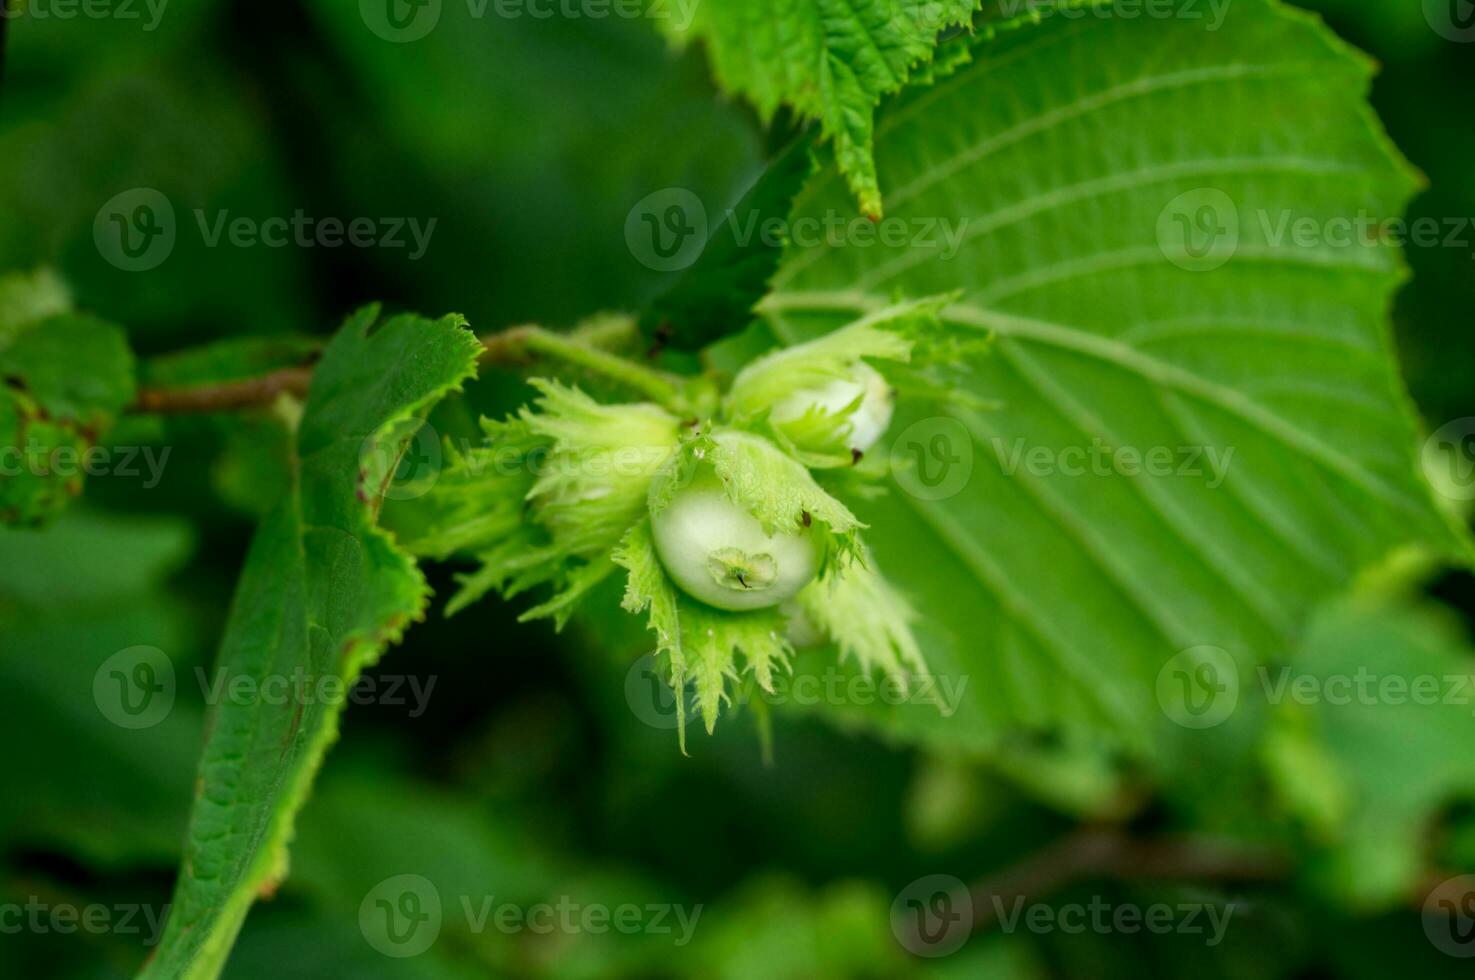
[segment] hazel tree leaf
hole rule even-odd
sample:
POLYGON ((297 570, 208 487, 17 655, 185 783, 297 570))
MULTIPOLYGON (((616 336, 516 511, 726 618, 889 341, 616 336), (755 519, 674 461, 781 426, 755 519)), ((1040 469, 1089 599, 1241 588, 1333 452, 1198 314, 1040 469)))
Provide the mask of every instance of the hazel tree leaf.
MULTIPOLYGON (((904 709, 886 723, 901 735, 988 751, 1011 729, 1057 730, 1163 759, 1188 733, 1168 722, 1155 682, 1177 654, 1205 644, 1225 650, 1242 673, 1291 646, 1312 608, 1401 545, 1468 561, 1469 537, 1442 514, 1417 469, 1418 426, 1396 371, 1385 315, 1404 272, 1396 248, 1338 232, 1343 222, 1398 217, 1419 183, 1364 103, 1373 66, 1308 15, 1269 0, 1240 0, 1215 32, 1192 20, 1112 16, 1112 9, 1001 24, 979 39, 972 63, 931 88, 909 91, 879 117, 875 154, 887 182, 888 218, 916 231, 905 245, 791 247, 760 310, 780 340, 801 343, 905 297, 962 291, 939 315, 946 322, 995 337, 987 357, 972 357, 971 393, 1001 403, 995 412, 902 402, 889 433, 895 488, 885 501, 859 509, 880 566, 918 609, 921 649, 934 675, 966 684, 957 714, 904 709)), ((794 221, 840 208, 850 192, 834 167, 813 179, 796 202, 794 221)))
MULTIPOLYGON (((747 98, 767 124, 781 106, 820 122, 824 136, 832 142, 838 167, 864 215, 880 218, 883 205, 872 147, 874 110, 882 97, 900 90, 915 75, 932 61, 940 32, 968 23, 978 6, 977 0, 709 0, 697 5, 688 24, 662 21, 677 40, 701 39, 708 48, 716 77, 724 89, 747 98)), ((950 52, 945 59, 950 68, 956 65, 959 54, 950 52)))
POLYGON ((655 299, 641 318, 641 330, 655 350, 665 345, 678 350, 696 350, 720 338, 730 325, 750 320, 752 308, 763 296, 782 255, 782 243, 758 231, 768 223, 785 219, 792 201, 814 168, 814 136, 808 132, 795 139, 763 172, 733 208, 715 226, 696 261, 680 275, 670 288, 655 299))
MULTIPOLYGON (((475 374, 480 345, 458 316, 432 321, 405 314, 378 326, 376 306, 353 315, 329 344, 315 373, 296 436, 295 478, 263 521, 251 546, 221 646, 219 665, 229 683, 266 684, 276 678, 303 678, 312 692, 328 681, 347 687, 425 611, 430 590, 413 559, 376 525, 381 485, 394 471, 394 463, 369 459, 403 452, 402 429, 475 374)), ((214 708, 200 769, 184 859, 164 939, 142 977, 199 980, 216 977, 253 900, 284 877, 294 817, 307 798, 313 777, 336 733, 344 698, 306 697, 221 699, 214 708)))
POLYGON ((134 359, 122 328, 92 316, 71 311, 66 289, 54 275, 44 270, 29 275, 11 274, 0 278, 0 476, 0 523, 38 525, 63 509, 71 498, 81 493, 87 455, 135 396, 134 359))
POLYGON ((31 273, 10 273, 0 276, 0 348, 7 346, 11 338, 24 325, 52 315, 69 311, 72 306, 69 292, 59 277, 51 269, 43 268, 31 273))

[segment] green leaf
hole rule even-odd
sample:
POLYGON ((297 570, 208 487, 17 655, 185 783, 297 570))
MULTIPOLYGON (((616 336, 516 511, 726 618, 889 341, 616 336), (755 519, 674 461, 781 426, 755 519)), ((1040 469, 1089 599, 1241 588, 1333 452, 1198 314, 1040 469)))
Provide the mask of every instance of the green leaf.
POLYGON ((786 218, 794 197, 813 170, 813 138, 808 133, 794 140, 771 164, 714 228, 695 263, 683 272, 674 284, 652 303, 641 319, 642 331, 656 349, 664 345, 679 350, 696 350, 722 337, 733 325, 749 321, 753 307, 765 293, 782 254, 782 243, 760 232, 767 222, 786 218))
POLYGON ((65 285, 55 273, 48 269, 43 268, 29 274, 11 272, 0 277, 0 348, 5 348, 21 327, 33 321, 71 310, 71 299, 65 285))
MULTIPOLYGON (((304 677, 312 691, 326 678, 348 685, 415 621, 423 617, 429 590, 414 561, 375 525, 382 486, 395 467, 373 459, 382 440, 402 452, 401 429, 474 374, 480 345, 457 316, 431 321, 405 314, 378 326, 376 306, 351 316, 327 348, 314 376, 296 439, 297 478, 264 520, 250 548, 218 660, 229 678, 262 685, 278 678, 304 677)), ((343 698, 311 697, 225 699, 215 705, 201 767, 185 856, 165 939, 143 976, 153 978, 208 978, 216 976, 253 900, 283 877, 293 819, 335 734, 343 698)))
POLYGON ((1460 625, 1445 608, 1398 603, 1347 603, 1332 604, 1315 618, 1295 661, 1263 671, 1261 687, 1274 706, 1272 737, 1266 747, 1266 761, 1281 796, 1306 827, 1321 856, 1312 873, 1333 899, 1359 911, 1380 911, 1399 906, 1434 871, 1428 850, 1441 810, 1454 802, 1475 800, 1475 665, 1475 652, 1460 625))
MULTIPOLYGON (((803 117, 817 119, 834 146, 838 167, 864 214, 880 218, 882 202, 873 152, 873 116, 881 97, 900 90, 919 67, 931 62, 939 32, 968 22, 978 6, 977 0, 711 0, 697 5, 689 26, 663 22, 678 40, 699 39, 707 44, 717 79, 724 88, 747 98, 767 123, 782 105, 803 117)), ((957 55, 949 53, 947 62, 952 66, 957 55)))
MULTIPOLYGON (((1364 104, 1372 66, 1308 16, 1269 0, 1241 0, 1213 33, 1188 20, 1114 16, 1052 17, 998 28, 975 48, 975 64, 890 106, 878 122, 877 160, 888 181, 889 218, 914 232, 906 246, 792 248, 760 309, 779 338, 799 343, 905 297, 963 290, 942 319, 995 337, 989 356, 973 358, 972 394, 1002 402, 994 413, 903 403, 891 427, 894 492, 861 513, 881 567, 918 606, 921 647, 933 674, 968 683, 960 711, 946 720, 925 709, 897 712, 896 731, 948 745, 995 746, 1010 729, 1062 729, 1155 755, 1184 742, 1155 698, 1157 675, 1178 652, 1205 644, 1225 649, 1243 671, 1289 647, 1313 607, 1402 544, 1468 559, 1468 539, 1439 512, 1415 465, 1418 428, 1395 370, 1385 314, 1403 271, 1393 247, 1273 234, 1284 220, 1398 216, 1418 183, 1364 104), (1187 230, 1239 233, 1186 241, 1187 230)), ((796 220, 842 207, 848 192, 833 169, 814 179, 796 204, 796 220)))
POLYGON ((70 312, 65 289, 53 275, 44 270, 28 276, 12 274, 0 278, 0 475, 0 523, 38 524, 62 510, 71 498, 81 493, 87 455, 134 397, 134 360, 124 332, 117 326, 88 315, 70 312))

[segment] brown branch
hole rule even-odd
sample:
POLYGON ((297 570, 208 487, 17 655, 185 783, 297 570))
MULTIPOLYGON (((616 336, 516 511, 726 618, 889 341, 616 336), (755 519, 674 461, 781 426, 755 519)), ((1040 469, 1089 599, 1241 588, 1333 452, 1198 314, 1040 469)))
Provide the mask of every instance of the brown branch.
MULTIPOLYGON (((268 407, 283 393, 300 398, 306 395, 312 371, 309 365, 281 369, 256 377, 234 381, 175 387, 162 386, 141 389, 129 411, 136 413, 187 414, 236 411, 268 407)), ((611 362, 615 359, 599 349, 607 345, 616 345, 630 339, 634 321, 612 321, 596 328, 576 331, 565 338, 532 325, 520 325, 480 337, 484 350, 481 359, 482 364, 524 365, 534 360, 548 348, 557 346, 565 356, 577 352, 580 361, 611 362)))
POLYGON ((137 413, 192 414, 236 411, 270 406, 283 393, 303 398, 307 391, 312 371, 308 366, 279 369, 264 375, 235 381, 188 386, 142 388, 130 410, 137 413))
MULTIPOLYGON (((1037 901, 1077 881, 1101 878, 1121 880, 1142 879, 1266 883, 1284 880, 1291 871, 1284 855, 1277 851, 1205 836, 1184 836, 1137 840, 1116 827, 1087 825, 997 873, 980 880, 968 889, 973 911, 972 929, 988 929, 996 923, 999 909, 1017 905, 1018 901, 1037 901)), ((909 923, 903 945, 910 950, 926 949, 930 944, 921 937, 922 922, 909 923)))
POLYGON ((1288 863, 1278 851, 1195 835, 1138 840, 1115 828, 1085 827, 971 887, 976 926, 986 927, 994 922, 999 900, 1009 905, 1020 899, 1037 899, 1081 879, 1100 878, 1119 879, 1205 880, 1250 883, 1278 882, 1288 874, 1288 863))

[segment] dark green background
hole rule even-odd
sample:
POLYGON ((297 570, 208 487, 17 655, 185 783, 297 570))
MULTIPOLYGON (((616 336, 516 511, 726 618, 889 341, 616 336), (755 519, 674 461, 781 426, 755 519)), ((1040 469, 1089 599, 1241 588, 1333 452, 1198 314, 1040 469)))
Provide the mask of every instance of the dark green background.
MULTIPOLYGON (((426 713, 391 704, 353 705, 301 823, 289 883, 250 914, 227 978, 538 976, 842 977, 899 975, 1252 977, 1433 975, 1469 966, 1430 947, 1413 910, 1355 917, 1326 905, 1306 882, 1232 891, 1247 911, 1218 950, 1186 937, 978 934, 962 952, 932 964, 908 959, 892 940, 885 915, 898 888, 933 871, 971 880, 1036 850, 1069 828, 1074 818, 1006 766, 932 757, 780 713, 768 767, 749 717, 735 717, 679 755, 673 733, 641 725, 624 701, 626 669, 644 642, 637 627, 617 637, 514 624, 515 609, 488 600, 448 622, 436 611, 370 673, 435 679, 426 713), (694 943, 674 949, 667 936, 444 934, 430 954, 401 961, 373 952, 358 933, 358 903, 375 881, 402 872, 428 875, 443 891, 515 901, 704 903, 694 943)), ((467 19, 465 5, 447 0, 438 29, 416 44, 389 44, 369 33, 350 3, 263 4, 237 0, 173 0, 152 32, 142 18, 9 19, 0 107, 0 271, 55 265, 82 306, 124 324, 141 356, 247 334, 327 333, 351 308, 370 299, 431 315, 461 311, 480 332, 530 320, 562 326, 599 309, 636 309, 667 284, 627 251, 624 218, 635 201, 664 186, 691 187, 712 209, 737 196, 782 139, 714 90, 700 51, 674 53, 648 24, 618 19, 467 19), (435 217, 430 250, 417 262, 400 249, 205 248, 189 214, 194 207, 248 216, 435 217), (92 216, 115 192, 140 185, 164 191, 180 215, 179 245, 159 269, 139 275, 110 267, 92 245, 92 216)), ((86 504, 53 532, 0 534, 0 903, 167 903, 172 886, 205 710, 192 669, 209 666, 253 520, 238 446, 251 432, 199 421, 124 423, 111 439, 172 446, 163 483, 147 491, 128 479, 93 480, 86 504), (163 725, 124 733, 101 719, 88 696, 97 662, 134 643, 165 648, 180 669, 180 701, 163 725)), ((1411 216, 1475 217, 1474 45, 1451 44, 1428 28, 1414 0, 1321 0, 1336 30, 1383 62, 1373 101, 1397 143, 1430 180, 1411 216)), ((1394 319, 1407 379, 1429 428, 1475 413, 1475 260, 1468 249, 1414 248, 1394 319)), ((0 977, 129 977, 148 950, 140 935, 0 933, 0 977)), ((1216 888, 1087 882, 1076 891, 1124 902, 1224 900, 1216 888)), ((522 400, 521 381, 492 372, 469 398, 487 412, 522 400)), ((1475 596, 1467 576, 1444 576, 1431 589, 1468 618, 1475 596)), ((1475 858, 1471 811, 1454 810, 1447 853, 1475 858)), ((1066 770, 1039 778, 1067 796, 1091 776, 1066 770)), ((1143 829, 1168 829, 1166 816, 1148 805, 1143 829)), ((451 570, 431 566, 432 583, 444 595, 451 570)))

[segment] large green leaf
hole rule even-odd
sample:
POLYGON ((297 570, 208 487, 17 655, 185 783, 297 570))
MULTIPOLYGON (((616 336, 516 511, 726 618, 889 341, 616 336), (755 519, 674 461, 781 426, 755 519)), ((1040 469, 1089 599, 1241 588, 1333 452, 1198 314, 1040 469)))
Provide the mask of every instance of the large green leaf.
POLYGON ((182 870, 164 942, 143 976, 154 978, 208 978, 217 975, 251 902, 283 876, 293 819, 335 734, 344 698, 317 696, 319 680, 335 677, 350 685, 425 609, 429 589, 413 560, 376 526, 380 482, 390 475, 375 448, 389 426, 391 444, 403 449, 399 423, 421 416, 474 372, 480 345, 456 316, 433 322, 406 314, 376 327, 377 307, 352 316, 326 350, 314 378, 296 436, 296 479, 265 518, 249 551, 218 660, 228 680, 267 694, 272 679, 304 677, 309 696, 223 698, 213 708, 182 870))
MULTIPOLYGON (((966 690, 953 718, 928 710, 895 712, 900 730, 988 748, 1004 729, 1064 727, 1146 748, 1165 732, 1194 735, 1166 723, 1156 681, 1175 655, 1201 645, 1225 649, 1241 669, 1288 649, 1312 606, 1401 544, 1467 556, 1467 544, 1416 474, 1417 427, 1397 376, 1384 317, 1402 272, 1396 249, 1363 241, 1276 235, 1285 221, 1397 217, 1418 183, 1363 104, 1372 66, 1310 17, 1269 0, 1240 0, 1217 31, 1190 20, 1118 16, 1111 6, 1000 27, 978 45, 973 66, 890 107, 877 124, 877 156, 890 211, 908 239, 895 248, 880 237, 790 251, 760 309, 781 340, 801 340, 906 295, 964 291, 942 317, 962 330, 994 333, 997 344, 976 362, 976 394, 1003 402, 1000 411, 904 407, 891 427, 900 485, 883 504, 862 509, 880 565, 919 605, 928 665, 966 690), (1132 460, 1095 467, 1096 446, 1157 454, 1156 475, 1132 474, 1132 460)), ((813 179, 796 204, 795 222, 843 206, 847 189, 833 170, 813 179)))
POLYGON ((882 201, 872 149, 875 107, 882 97, 902 89, 918 66, 931 63, 940 31, 966 24, 978 6, 977 0, 709 0, 693 5, 689 24, 661 21, 675 38, 701 38, 708 46, 716 75, 724 88, 747 97, 767 122, 782 105, 821 123, 825 135, 833 141, 837 164, 864 214, 880 217, 882 201))

